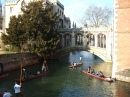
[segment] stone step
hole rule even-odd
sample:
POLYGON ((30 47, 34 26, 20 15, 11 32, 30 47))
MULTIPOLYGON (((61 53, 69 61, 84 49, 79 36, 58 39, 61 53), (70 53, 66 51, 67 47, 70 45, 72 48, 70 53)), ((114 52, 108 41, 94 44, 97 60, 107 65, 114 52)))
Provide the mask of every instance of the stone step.
POLYGON ((125 77, 130 77, 130 69, 126 69, 122 71, 115 73, 118 75, 127 76, 125 77))

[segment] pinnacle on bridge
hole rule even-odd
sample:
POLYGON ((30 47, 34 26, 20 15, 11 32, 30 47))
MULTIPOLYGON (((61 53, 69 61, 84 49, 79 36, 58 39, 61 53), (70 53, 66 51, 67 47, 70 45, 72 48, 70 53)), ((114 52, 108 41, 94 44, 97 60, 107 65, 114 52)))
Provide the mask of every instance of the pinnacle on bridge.
POLYGON ((0 17, 2 17, 2 5, 1 0, 0 1, 0 17))
POLYGON ((73 22, 73 29, 74 27, 74 20, 73 22))
POLYGON ((75 29, 76 27, 76 22, 75 24, 75 29))

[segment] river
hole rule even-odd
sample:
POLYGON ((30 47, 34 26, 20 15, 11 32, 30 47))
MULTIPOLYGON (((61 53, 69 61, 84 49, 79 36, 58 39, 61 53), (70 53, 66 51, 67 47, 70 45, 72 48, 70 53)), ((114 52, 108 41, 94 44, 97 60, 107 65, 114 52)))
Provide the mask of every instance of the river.
MULTIPOLYGON (((21 89, 24 95, 24 97, 130 97, 130 83, 123 82, 119 81, 116 81, 112 83, 107 82, 88 76, 82 73, 82 70, 86 70, 89 64, 96 70, 94 71, 101 71, 106 75, 111 77, 112 65, 111 63, 105 63, 104 61, 90 53, 85 51, 76 51, 68 54, 57 60, 52 60, 47 61, 47 62, 49 69, 49 73, 45 76, 41 77, 31 80, 25 81, 27 82, 22 83, 22 89, 21 89), (79 59, 81 55, 82 57, 82 59, 83 65, 79 67, 74 70, 68 68, 68 66, 70 66, 72 62, 77 62, 81 61, 79 59)), ((18 69, 10 72, 8 72, 9 74, 8 78, 0 79, 0 92, 2 92, 5 90, 9 91, 10 92, 14 95, 14 88, 13 90, 15 79, 19 78, 20 74, 20 69, 18 69)), ((33 73, 36 73, 38 70, 41 71, 41 65, 43 64, 36 64, 25 68, 29 71, 33 73)))

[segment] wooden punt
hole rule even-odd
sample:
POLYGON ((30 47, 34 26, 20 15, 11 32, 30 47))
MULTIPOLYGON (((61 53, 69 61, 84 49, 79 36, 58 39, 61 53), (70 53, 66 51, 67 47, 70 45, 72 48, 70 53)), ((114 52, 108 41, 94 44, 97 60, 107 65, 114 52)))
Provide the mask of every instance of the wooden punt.
MULTIPOLYGON (((84 64, 82 63, 77 63, 77 65, 75 66, 73 67, 77 67, 82 66, 84 64)), ((72 67, 74 66, 69 66, 69 68, 74 68, 72 67)))
MULTIPOLYGON (((21 78, 22 83, 23 82, 36 78, 47 74, 49 72, 43 72, 45 73, 37 74, 35 76, 35 74, 31 77, 29 77, 22 79, 21 78)), ((19 80, 21 79, 17 79, 15 80, 19 81, 21 81, 19 80)))
POLYGON ((2 74, 4 75, 0 75, 0 79, 4 78, 8 76, 8 74, 2 74))
POLYGON ((101 80, 103 80, 109 82, 113 82, 113 78, 112 80, 106 80, 107 77, 100 77, 96 75, 94 75, 90 73, 86 72, 88 71, 83 70, 82 72, 87 75, 97 78, 101 80))

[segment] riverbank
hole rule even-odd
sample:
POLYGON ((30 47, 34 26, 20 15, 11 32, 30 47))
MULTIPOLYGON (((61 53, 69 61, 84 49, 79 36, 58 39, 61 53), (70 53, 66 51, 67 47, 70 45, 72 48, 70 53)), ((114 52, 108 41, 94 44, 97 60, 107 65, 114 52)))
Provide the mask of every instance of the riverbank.
POLYGON ((130 83, 130 68, 128 69, 126 69, 122 71, 116 73, 116 79, 121 81, 128 82, 130 83))
POLYGON ((35 64, 39 63, 40 59, 40 58, 37 54, 33 53, 10 53, 6 54, 0 54, 0 62, 3 63, 4 67, 4 72, 6 72, 20 68, 20 67, 22 63, 22 67, 23 67, 35 64))

